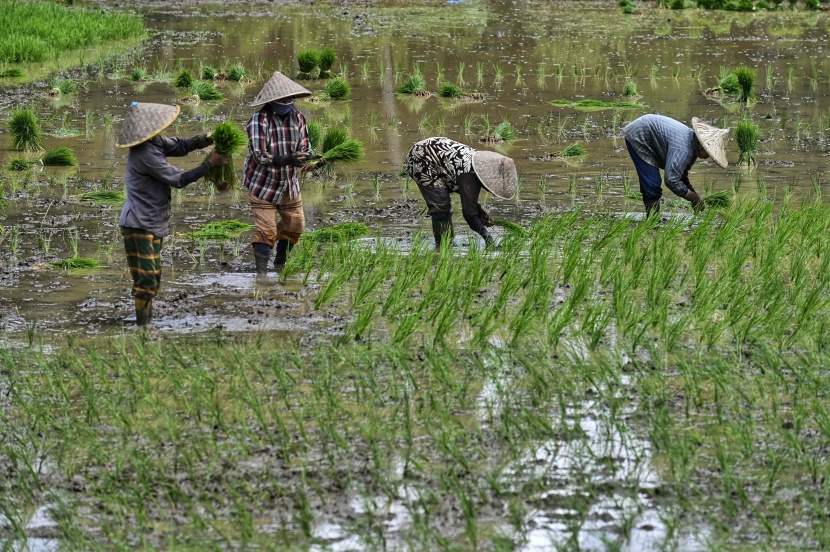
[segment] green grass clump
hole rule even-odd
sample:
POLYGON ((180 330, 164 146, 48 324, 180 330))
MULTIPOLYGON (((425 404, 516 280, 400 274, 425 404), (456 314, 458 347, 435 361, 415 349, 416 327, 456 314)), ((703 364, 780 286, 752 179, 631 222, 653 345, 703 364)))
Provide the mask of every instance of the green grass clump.
POLYGON ((459 98, 464 94, 464 90, 459 86, 451 82, 446 81, 442 85, 439 94, 440 97, 449 98, 459 98))
POLYGON ((9 124, 9 132, 11 139, 11 149, 19 151, 42 151, 43 131, 36 115, 31 109, 23 108, 25 109, 14 109, 9 124))
POLYGON ((313 49, 301 51, 297 54, 297 58, 300 75, 307 77, 320 63, 320 51, 313 49))
POLYGON ((417 92, 426 90, 426 80, 419 74, 412 74, 401 84, 396 88, 396 92, 400 94, 411 95, 417 92))
POLYGON ((97 260, 85 257, 75 257, 68 259, 64 259, 50 263, 50 265, 54 268, 65 270, 82 269, 92 269, 100 267, 101 265, 97 260))
POLYGON ((150 75, 146 67, 138 66, 133 68, 132 72, 129 74, 128 79, 134 82, 142 82, 150 80, 150 75))
POLYGON ((331 47, 327 47, 319 52, 319 60, 320 78, 331 78, 331 70, 336 60, 336 51, 331 47))
POLYGON ((199 240, 226 241, 239 237, 244 232, 249 230, 254 227, 252 224, 234 220, 226 220, 208 223, 198 230, 187 234, 188 238, 199 240))
POLYGON ((56 91, 63 95, 68 95, 77 92, 78 86, 74 80, 55 75, 50 81, 49 85, 51 90, 56 91))
POLYGON ((640 109, 646 106, 640 103, 627 101, 605 101, 586 99, 576 102, 561 99, 548 102, 554 105, 560 105, 585 109, 640 109))
POLYGON ((58 147, 46 153, 41 159, 44 166, 78 166, 78 161, 72 149, 68 147, 58 147))
POLYGON ((13 158, 7 166, 7 171, 18 172, 25 171, 31 168, 37 161, 31 161, 20 158, 13 158))
POLYGON ((737 67, 733 72, 738 84, 739 101, 746 103, 755 99, 754 85, 755 77, 755 71, 750 68, 745 66, 737 67))
POLYGON ((243 63, 233 63, 228 70, 227 77, 229 81, 238 82, 245 78, 245 69, 243 63))
POLYGON ((358 222, 348 222, 334 225, 334 226, 323 228, 304 233, 302 238, 304 242, 315 243, 340 243, 358 238, 368 234, 368 229, 365 224, 358 222))
POLYGON ((200 70, 200 78, 204 80, 213 80, 219 76, 219 71, 212 66, 202 64, 200 70))
POLYGON ((710 208, 720 208, 727 209, 731 207, 732 201, 729 192, 725 191, 721 191, 710 194, 702 199, 705 205, 710 208))
POLYGON ((310 144, 313 152, 319 152, 322 144, 323 129, 323 124, 317 120, 307 122, 307 130, 310 144))
POLYGON ((630 80, 625 83, 623 91, 623 96, 640 96, 635 82, 630 80))
POLYGON ((556 155, 559 157, 575 157, 582 156, 586 154, 586 150, 584 146, 580 143, 573 143, 568 146, 562 150, 556 155))
POLYGON ((739 164, 743 164, 751 165, 756 163, 756 153, 760 130, 758 126, 748 118, 742 118, 735 127, 735 137, 739 150, 739 164))
POLYGON ((21 69, 17 68, 7 68, 0 71, 0 78, 16 78, 23 77, 24 73, 21 69))
POLYGON ((345 99, 349 96, 351 89, 350 85, 347 80, 341 77, 337 77, 328 82, 325 87, 325 92, 326 96, 332 99, 337 100, 345 99))
POLYGON ((65 55, 69 51, 101 44, 108 41, 137 37, 144 34, 143 18, 139 15, 120 10, 103 11, 99 9, 69 8, 54 2, 21 2, 13 0, 0 0, 0 29, 6 29, 0 36, 0 63, 39 63, 65 55))
POLYGON ((244 152, 248 144, 247 134, 230 122, 224 122, 217 125, 212 134, 214 142, 214 148, 218 153, 228 155, 228 164, 216 167, 212 167, 204 178, 208 182, 212 183, 220 193, 230 190, 239 183, 234 168, 233 157, 244 152))
POLYGON ((522 226, 516 223, 510 221, 504 220, 493 220, 493 224, 503 228, 509 232, 523 238, 527 238, 531 235, 529 231, 522 226))
POLYGON ((95 190, 97 191, 87 192, 82 194, 77 197, 81 200, 104 204, 114 204, 123 203, 126 198, 122 192, 113 190, 95 190))
POLYGON ((197 96, 201 100, 223 100, 224 96, 216 87, 212 82, 206 81, 196 81, 190 86, 190 91, 193 96, 197 96))
POLYGON ((179 88, 189 88, 195 83, 195 79, 192 75, 188 69, 184 68, 175 76, 173 83, 174 87, 179 88))
POLYGON ((493 136, 499 138, 504 141, 513 141, 518 138, 512 125, 509 121, 503 121, 497 125, 493 131, 493 136))

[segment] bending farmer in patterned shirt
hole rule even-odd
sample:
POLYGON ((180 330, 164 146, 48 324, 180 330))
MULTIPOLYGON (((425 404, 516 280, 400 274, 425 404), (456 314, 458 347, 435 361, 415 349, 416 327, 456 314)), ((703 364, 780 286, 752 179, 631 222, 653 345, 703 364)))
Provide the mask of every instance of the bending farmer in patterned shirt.
POLYGON ((116 144, 120 148, 129 148, 125 179, 127 191, 119 222, 124 240, 128 264, 133 278, 132 294, 135 299, 136 325, 145 326, 152 317, 152 301, 158 292, 161 280, 160 252, 163 238, 169 235, 171 188, 182 188, 204 176, 212 167, 227 164, 227 156, 213 151, 200 166, 185 172, 169 164, 167 156, 184 156, 197 149, 204 148, 214 142, 208 133, 187 139, 162 137, 157 135, 174 122, 181 109, 177 106, 134 102, 131 106, 116 144))
POLYGON ((727 168, 725 145, 728 129, 720 129, 709 125, 696 118, 692 118, 693 129, 671 118, 659 115, 649 114, 636 119, 623 128, 626 146, 637 171, 646 214, 659 213, 663 182, 675 194, 689 201, 696 212, 703 209, 703 201, 690 183, 688 175, 690 169, 697 159, 710 158, 723 168, 727 168), (664 170, 662 182, 659 168, 664 170))
POLYGON ((462 214, 469 227, 481 236, 488 246, 494 241, 485 227, 492 225, 492 220, 478 202, 480 190, 485 189, 501 199, 510 199, 514 196, 518 180, 514 161, 510 158, 491 151, 478 151, 468 146, 445 137, 432 137, 415 143, 407 155, 404 165, 404 172, 415 180, 428 207, 428 211, 432 218, 432 226, 436 247, 440 247, 443 239, 447 236, 451 242, 454 235, 452 220, 451 192, 457 192, 461 198, 462 214))
POLYGON ((257 275, 267 274, 267 267, 271 250, 276 245, 275 268, 284 264, 289 251, 299 240, 305 228, 305 221, 299 181, 297 176, 299 169, 312 157, 305 117, 292 105, 292 99, 312 95, 309 91, 276 71, 257 96, 251 105, 260 108, 247 123, 249 149, 244 165, 244 185, 249 191, 249 199, 255 220, 256 230, 252 243, 257 275))

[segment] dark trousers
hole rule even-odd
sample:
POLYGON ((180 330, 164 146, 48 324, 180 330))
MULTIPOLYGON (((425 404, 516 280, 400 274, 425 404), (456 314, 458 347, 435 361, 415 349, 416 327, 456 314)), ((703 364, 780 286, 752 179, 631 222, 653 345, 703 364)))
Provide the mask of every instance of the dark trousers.
POLYGON ((160 254, 163 238, 141 229, 126 227, 120 227, 124 241, 128 265, 133 279, 132 295, 140 299, 151 300, 155 297, 160 287, 161 279, 161 269, 160 254))
POLYGON ((630 156, 635 166, 638 176, 640 189, 644 201, 649 200, 656 200, 662 198, 662 178, 659 169, 645 162, 636 152, 626 139, 625 143, 630 156))

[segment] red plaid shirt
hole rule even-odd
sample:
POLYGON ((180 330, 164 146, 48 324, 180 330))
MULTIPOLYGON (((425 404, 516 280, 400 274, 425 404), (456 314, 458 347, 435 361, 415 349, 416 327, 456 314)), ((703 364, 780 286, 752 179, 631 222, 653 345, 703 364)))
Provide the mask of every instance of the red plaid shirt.
POLYGON ((288 193, 289 199, 296 199, 300 194, 300 186, 297 176, 298 168, 291 166, 275 166, 271 159, 276 156, 285 156, 300 152, 310 153, 310 146, 305 118, 295 107, 285 118, 274 115, 266 105, 252 115, 246 126, 249 142, 249 148, 243 168, 244 178, 244 185, 255 197, 278 205, 283 199, 284 194, 288 193))

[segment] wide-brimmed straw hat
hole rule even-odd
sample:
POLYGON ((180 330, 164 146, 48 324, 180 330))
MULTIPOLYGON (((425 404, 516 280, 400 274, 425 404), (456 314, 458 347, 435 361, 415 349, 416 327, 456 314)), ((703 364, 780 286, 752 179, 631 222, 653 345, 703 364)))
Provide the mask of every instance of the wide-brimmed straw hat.
POLYGON ((120 134, 115 145, 119 148, 128 148, 145 142, 158 134, 173 123, 180 113, 180 107, 161 104, 133 102, 130 107, 120 134))
POLYGON ((284 75, 277 71, 272 76, 255 98, 251 106, 255 107, 260 106, 273 101, 282 101, 295 98, 311 96, 311 92, 284 75))
POLYGON ((713 160, 722 168, 727 168, 728 162, 726 152, 726 147, 727 135, 730 129, 723 129, 712 126, 693 116, 692 121, 692 127, 700 143, 713 160))
POLYGON ((513 159, 492 151, 476 151, 472 157, 473 170, 486 189, 498 198, 505 199, 511 199, 515 194, 518 183, 517 171, 513 159))

